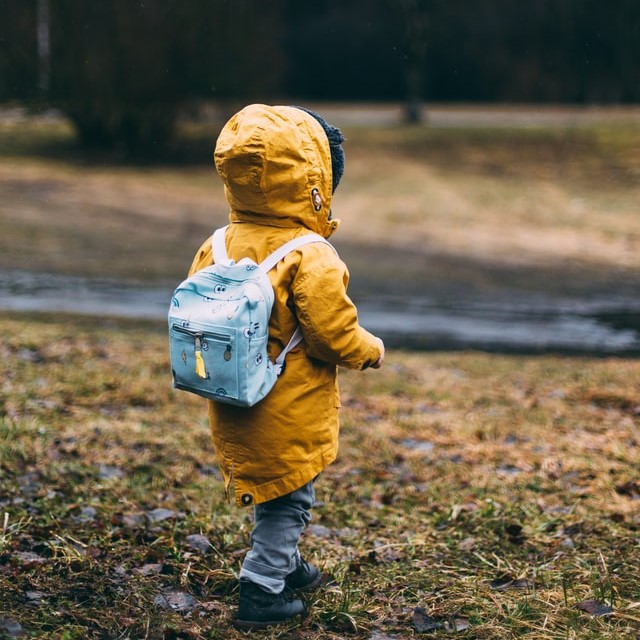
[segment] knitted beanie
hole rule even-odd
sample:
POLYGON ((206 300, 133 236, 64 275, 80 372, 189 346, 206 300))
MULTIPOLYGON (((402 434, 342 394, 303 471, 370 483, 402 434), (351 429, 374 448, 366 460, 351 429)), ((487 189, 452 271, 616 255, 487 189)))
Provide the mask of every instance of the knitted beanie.
POLYGON ((328 123, 319 115, 312 111, 303 107, 296 107, 314 117, 322 127, 326 134, 329 142, 332 165, 332 192, 335 192, 338 185, 344 172, 345 158, 344 150, 341 146, 345 139, 341 131, 328 123))

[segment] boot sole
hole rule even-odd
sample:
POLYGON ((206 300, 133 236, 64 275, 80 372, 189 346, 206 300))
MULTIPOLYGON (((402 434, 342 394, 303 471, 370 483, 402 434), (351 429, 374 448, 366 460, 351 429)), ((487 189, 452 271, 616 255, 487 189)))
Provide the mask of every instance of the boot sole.
POLYGON ((286 624, 301 620, 307 615, 304 612, 288 618, 274 621, 253 621, 236 619, 232 621, 232 626, 237 629, 245 631, 258 630, 262 629, 263 630, 274 626, 286 624))

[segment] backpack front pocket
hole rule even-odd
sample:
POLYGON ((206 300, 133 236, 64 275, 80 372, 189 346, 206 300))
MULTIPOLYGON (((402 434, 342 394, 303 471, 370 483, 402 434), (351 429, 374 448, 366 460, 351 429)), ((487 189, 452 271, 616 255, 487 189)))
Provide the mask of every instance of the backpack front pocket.
POLYGON ((198 390, 199 394, 212 399, 231 398, 238 398, 238 360, 236 336, 228 327, 223 328, 209 327, 205 330, 183 324, 173 323, 170 328, 171 336, 171 364, 174 386, 181 389, 198 390), (215 389, 211 383, 213 377, 216 381, 215 389))

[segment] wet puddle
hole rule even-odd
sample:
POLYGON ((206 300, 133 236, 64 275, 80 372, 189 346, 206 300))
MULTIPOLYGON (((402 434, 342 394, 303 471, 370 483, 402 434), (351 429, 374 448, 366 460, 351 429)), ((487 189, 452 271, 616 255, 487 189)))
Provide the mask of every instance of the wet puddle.
MULTIPOLYGON (((606 355, 640 355, 640 300, 570 300, 544 299, 539 296, 535 299, 488 301, 446 300, 384 298, 356 300, 362 324, 382 337, 390 347, 413 349, 478 349, 491 351, 533 353, 554 352, 606 355)), ((124 285, 111 281, 95 281, 82 278, 12 271, 0 273, 0 310, 62 312, 156 320, 165 320, 172 288, 124 285)))

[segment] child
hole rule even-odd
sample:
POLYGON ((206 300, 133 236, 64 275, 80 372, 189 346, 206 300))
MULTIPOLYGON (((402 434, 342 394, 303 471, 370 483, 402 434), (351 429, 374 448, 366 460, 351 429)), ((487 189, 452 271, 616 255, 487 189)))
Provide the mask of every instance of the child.
MULTIPOLYGON (((305 339, 287 355, 285 369, 268 396, 249 409, 209 400, 209 417, 214 446, 228 493, 232 484, 237 505, 254 507, 254 527, 251 534, 251 547, 240 570, 240 602, 235 627, 254 630, 304 614, 305 606, 299 594, 316 589, 324 580, 319 570, 301 558, 298 548, 299 536, 308 523, 314 499, 314 478, 336 458, 338 443, 338 409, 337 364, 353 369, 380 368, 384 357, 384 343, 359 325, 356 308, 347 295, 348 271, 331 246, 320 242, 307 244, 287 255, 268 273, 276 295, 269 326, 269 356, 274 361, 299 324, 305 339)), ((330 202, 345 168, 341 132, 310 111, 296 107, 253 104, 234 115, 220 133, 213 158, 223 182, 231 214, 225 242, 230 259, 248 257, 258 262, 292 238, 312 232, 328 238, 340 223, 331 217, 330 202)), ((190 274, 214 263, 209 239, 195 255, 190 274)))

